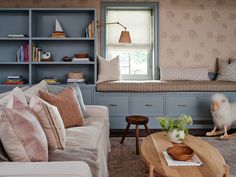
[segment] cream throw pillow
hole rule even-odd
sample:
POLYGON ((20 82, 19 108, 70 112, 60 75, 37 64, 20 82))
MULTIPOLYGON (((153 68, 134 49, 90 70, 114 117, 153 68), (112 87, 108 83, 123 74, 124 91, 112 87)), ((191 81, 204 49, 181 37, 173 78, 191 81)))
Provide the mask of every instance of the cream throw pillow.
POLYGON ((198 81, 207 81, 209 80, 208 73, 208 68, 206 67, 161 67, 160 69, 160 73, 161 77, 160 80, 165 81, 181 80, 198 81))
POLYGON ((41 161, 48 161, 48 146, 46 137, 44 132, 40 124, 35 116, 31 111, 29 107, 25 106, 25 104, 20 101, 16 96, 12 96, 7 106, 3 110, 0 114, 0 137, 5 150, 12 161, 32 162, 41 161))
POLYGON ((7 106, 7 105, 9 101, 13 95, 17 97, 25 106, 27 106, 27 102, 23 92, 19 87, 15 87, 14 89, 0 99, 0 110, 7 106))
POLYGON ((42 127, 47 137, 49 150, 62 149, 66 148, 65 147, 65 137, 66 135, 64 125, 62 119, 58 110, 57 107, 50 104, 43 100, 37 96, 35 96, 31 98, 31 100, 29 106, 33 112, 34 112, 42 127))
POLYGON ((120 80, 120 61, 119 56, 118 56, 113 59, 109 60, 107 60, 99 56, 98 55, 99 68, 99 72, 98 79, 97 83, 100 83, 105 81, 109 81, 120 80))

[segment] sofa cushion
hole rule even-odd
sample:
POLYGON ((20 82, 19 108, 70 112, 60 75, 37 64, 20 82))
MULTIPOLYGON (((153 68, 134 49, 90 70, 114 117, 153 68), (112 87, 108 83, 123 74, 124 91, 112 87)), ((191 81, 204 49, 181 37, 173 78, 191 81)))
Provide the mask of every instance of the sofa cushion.
MULTIPOLYGON (((85 105, 84 103, 82 94, 80 89, 78 85, 79 84, 74 83, 73 84, 69 84, 69 86, 70 86, 75 90, 77 98, 79 102, 83 115, 84 118, 87 118, 88 116, 85 105)), ((48 92, 53 94, 57 94, 61 92, 61 91, 65 89, 65 87, 64 86, 52 85, 47 85, 48 92)))
POLYGON ((69 87, 63 90, 63 91, 56 95, 46 92, 39 90, 39 94, 42 99, 51 104, 57 107, 60 113, 63 120, 63 122, 66 128, 78 126, 83 126, 83 115, 79 104, 77 99, 76 94, 73 88, 69 87))
POLYGON ((6 108, 4 108, 0 115, 0 138, 5 149, 7 153, 12 161, 48 161, 48 149, 47 140, 45 135, 38 121, 35 116, 31 111, 29 107, 25 106, 21 101, 17 99, 14 95, 10 100, 6 108))
POLYGON ((31 98, 29 106, 33 112, 34 112, 42 127, 46 135, 48 141, 48 145, 50 150, 57 149, 64 149, 65 147, 65 128, 60 114, 56 106, 54 106, 48 103, 37 96, 35 96, 31 98))
POLYGON ((10 161, 10 159, 7 154, 0 140, 0 162, 3 161, 10 161))
POLYGON ((80 161, 75 161, 77 162, 33 162, 35 163, 27 162, 17 162, 1 163, 0 168, 0 176, 5 177, 92 177, 88 164, 84 162, 80 161))

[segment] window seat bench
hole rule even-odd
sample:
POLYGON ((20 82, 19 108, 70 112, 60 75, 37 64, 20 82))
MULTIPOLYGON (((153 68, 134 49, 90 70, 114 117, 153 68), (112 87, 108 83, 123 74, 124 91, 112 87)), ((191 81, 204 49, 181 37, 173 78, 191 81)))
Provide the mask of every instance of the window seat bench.
POLYGON ((96 86, 96 91, 99 92, 232 92, 236 91, 236 82, 214 81, 169 81, 151 80, 148 80, 144 81, 113 81, 98 83, 96 86))

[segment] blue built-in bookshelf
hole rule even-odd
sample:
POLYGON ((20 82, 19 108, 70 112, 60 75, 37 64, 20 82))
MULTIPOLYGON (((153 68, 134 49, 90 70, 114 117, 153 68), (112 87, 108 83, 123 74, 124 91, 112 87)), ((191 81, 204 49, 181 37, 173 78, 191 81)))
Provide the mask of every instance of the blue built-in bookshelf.
POLYGON ((26 85, 35 84, 45 78, 51 78, 55 77, 65 84, 68 72, 76 71, 80 71, 84 73, 87 86, 88 85, 94 85, 96 82, 97 67, 96 54, 96 25, 93 25, 94 37, 85 37, 85 31, 89 23, 92 21, 96 22, 96 14, 95 9, 85 8, 9 8, 11 9, 0 8, 0 25, 1 23, 0 32, 0 87, 7 87, 3 83, 7 76, 18 75, 22 76, 27 80, 26 85), (51 53, 53 61, 51 62, 42 62, 32 61, 32 45, 35 44, 40 47, 43 51, 47 51, 51 53), (62 60, 65 55, 71 57, 76 53, 86 53, 95 61, 64 62, 62 60), (16 60, 17 49, 22 46, 26 46, 29 45, 29 61, 20 62, 16 60), (57 18, 66 36, 65 38, 51 38, 52 34, 55 30, 55 22, 57 18), (22 38, 8 37, 9 34, 25 34, 26 36, 22 38))

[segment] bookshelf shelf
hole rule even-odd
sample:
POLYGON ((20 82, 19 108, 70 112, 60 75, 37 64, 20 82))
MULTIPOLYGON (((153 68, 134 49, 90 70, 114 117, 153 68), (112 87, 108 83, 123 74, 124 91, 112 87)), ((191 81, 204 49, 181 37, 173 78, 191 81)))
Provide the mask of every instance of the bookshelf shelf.
POLYGON ((32 62, 33 65, 74 65, 87 64, 91 64, 91 65, 96 63, 94 62, 86 61, 82 61, 80 62, 32 62))
MULTIPOLYGON (((97 76, 96 46, 97 48, 96 34, 92 37, 79 37, 82 36, 86 36, 85 33, 88 26, 92 21, 96 22, 96 11, 92 8, 0 8, 0 23, 5 25, 0 28, 0 92, 2 87, 21 86, 23 85, 15 85, 1 84, 10 75, 17 75, 22 76, 29 82, 23 86, 35 84, 45 78, 52 78, 57 77, 61 82, 66 84, 67 74, 74 71, 80 71, 84 73, 86 85, 95 85, 97 76), (43 52, 50 52, 52 56, 53 62, 33 62, 32 52, 33 44, 37 45, 42 51, 41 56, 43 52), (72 57, 78 53, 85 53, 96 60, 95 61, 63 62, 62 60, 64 56, 72 57), (16 51, 22 46, 26 46, 29 45, 27 48, 29 56, 29 62, 16 62, 16 51), (55 29, 55 23, 56 19, 58 20, 67 37, 63 38, 55 38, 51 37, 52 33, 55 29), (24 34, 30 37, 18 38, 12 38, 6 37, 10 34, 24 34)), ((96 25, 94 25, 93 31, 96 31, 96 25)))
POLYGON ((32 40, 39 41, 92 41, 95 39, 93 38, 77 37, 69 37, 61 38, 45 37, 33 37, 32 40))

